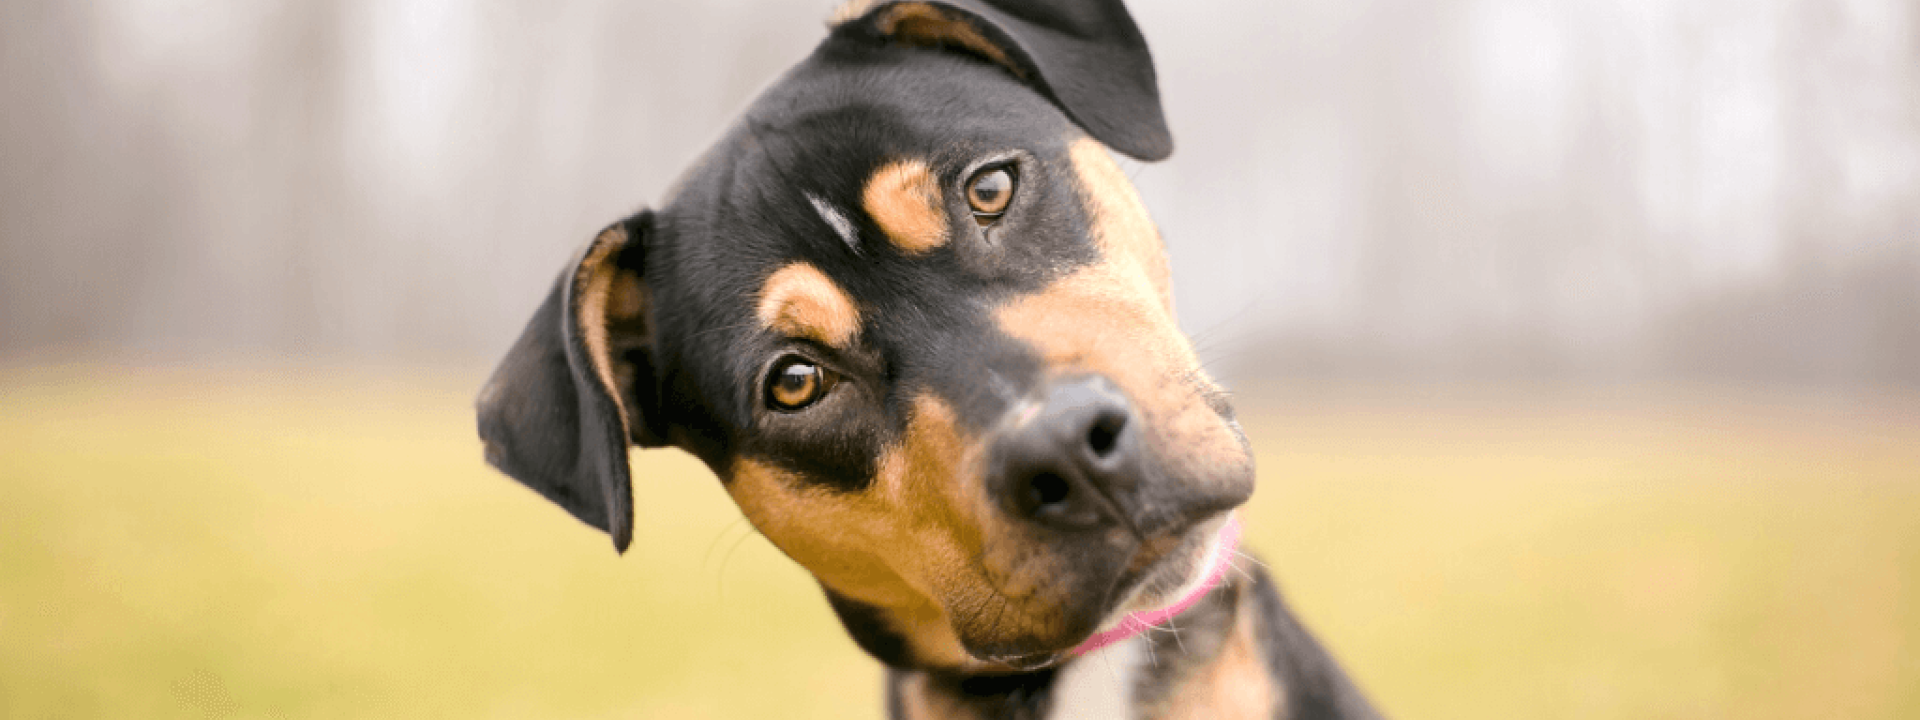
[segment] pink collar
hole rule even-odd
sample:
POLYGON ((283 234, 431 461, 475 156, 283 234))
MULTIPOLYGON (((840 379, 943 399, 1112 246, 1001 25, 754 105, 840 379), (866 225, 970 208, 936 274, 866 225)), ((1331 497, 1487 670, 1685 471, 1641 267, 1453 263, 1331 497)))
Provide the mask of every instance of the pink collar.
POLYGON ((1230 516, 1219 532, 1216 549, 1205 579, 1176 601, 1158 609, 1130 613, 1111 629, 1096 633, 1071 651, 1076 657, 1084 655, 1143 633, 1166 622, 1189 608, 1222 583, 1229 567, 1241 536, 1241 524, 1235 515, 1230 516))

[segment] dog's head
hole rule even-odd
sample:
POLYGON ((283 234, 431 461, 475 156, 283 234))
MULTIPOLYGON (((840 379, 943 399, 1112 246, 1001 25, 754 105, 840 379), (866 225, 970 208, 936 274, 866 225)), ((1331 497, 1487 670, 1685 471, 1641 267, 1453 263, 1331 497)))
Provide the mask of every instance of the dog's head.
POLYGON ((1046 664, 1121 612, 1160 605, 1193 580, 1221 522, 1252 492, 1251 457, 1220 390, 1206 375, 1174 320, 1164 250, 1156 229, 1108 147, 1151 161, 1171 152, 1146 44, 1118 0, 1080 0, 1043 7, 1015 0, 880 3, 848 11, 815 53, 775 84, 683 178, 659 211, 644 211, 603 230, 559 280, 479 398, 480 427, 490 462, 627 546, 633 519, 626 447, 679 446, 706 462, 760 533, 815 574, 860 644, 890 664, 973 670, 1046 664))

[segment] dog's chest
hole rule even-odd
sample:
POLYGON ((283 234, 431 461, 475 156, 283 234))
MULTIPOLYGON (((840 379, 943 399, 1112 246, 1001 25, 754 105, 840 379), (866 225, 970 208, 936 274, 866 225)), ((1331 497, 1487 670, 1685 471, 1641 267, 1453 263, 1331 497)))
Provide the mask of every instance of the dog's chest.
POLYGON ((1052 704, 1046 716, 1047 720, 1136 720, 1134 693, 1142 668, 1148 660, 1148 639, 1136 637, 1103 648, 1077 660, 1063 670, 1056 681, 1052 696, 1052 704))

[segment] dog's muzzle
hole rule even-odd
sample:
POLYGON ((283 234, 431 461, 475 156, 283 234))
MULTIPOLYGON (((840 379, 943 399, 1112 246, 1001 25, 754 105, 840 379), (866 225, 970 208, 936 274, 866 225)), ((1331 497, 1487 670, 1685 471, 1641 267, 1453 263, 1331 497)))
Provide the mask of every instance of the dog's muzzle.
POLYGON ((1042 530, 1068 534, 1122 529, 1142 543, 1154 536, 1179 532, 1192 524, 1228 511, 1247 499, 1236 487, 1214 483, 1188 483, 1183 478, 1165 477, 1153 461, 1142 419, 1124 392, 1111 380, 1100 375, 1077 375, 1051 381, 1039 395, 1040 400, 1020 406, 991 443, 988 490, 1006 515, 1042 530))

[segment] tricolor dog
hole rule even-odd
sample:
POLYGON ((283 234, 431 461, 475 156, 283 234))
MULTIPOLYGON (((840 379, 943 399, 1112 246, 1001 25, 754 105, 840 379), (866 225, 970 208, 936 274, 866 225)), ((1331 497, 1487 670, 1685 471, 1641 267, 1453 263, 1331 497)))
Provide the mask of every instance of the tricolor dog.
POLYGON ((1238 561, 1235 510, 1254 489, 1254 462, 1230 405, 1175 324, 1167 260, 1158 231, 1111 153, 1158 161, 1172 151, 1147 44, 1119 0, 933 0, 859 3, 842 9, 818 48, 765 92, 659 203, 606 227, 565 270, 478 398, 479 427, 490 463, 609 535, 623 551, 633 528, 628 446, 679 448, 703 460, 757 530, 813 574, 856 643, 889 667, 887 697, 892 718, 1374 718, 1374 710, 1289 612, 1258 565, 1238 561))

